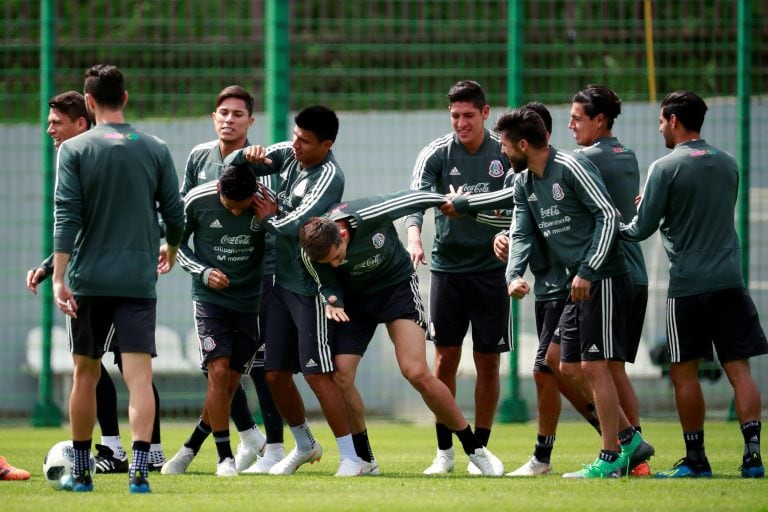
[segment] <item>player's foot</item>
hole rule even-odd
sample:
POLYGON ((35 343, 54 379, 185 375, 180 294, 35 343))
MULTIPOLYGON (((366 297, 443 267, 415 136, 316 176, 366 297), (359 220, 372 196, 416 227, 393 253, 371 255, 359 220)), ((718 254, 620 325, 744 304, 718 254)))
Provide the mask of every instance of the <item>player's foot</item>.
POLYGON ((4 457, 0 457, 0 480, 26 480, 30 478, 31 474, 27 471, 23 469, 17 468, 8 463, 4 457))
POLYGON ((358 457, 353 458, 342 458, 338 469, 334 476, 339 477, 355 477, 363 475, 363 461, 358 457))
POLYGON ((621 470, 621 475, 625 475, 633 470, 639 464, 650 459, 654 455, 655 451, 653 447, 643 439, 641 433, 636 431, 628 444, 622 445, 619 457, 619 462, 621 470))
POLYGON ((564 473, 562 477, 569 478, 595 479, 600 478, 618 478, 621 474, 620 457, 613 463, 608 462, 598 457, 593 463, 584 466, 582 469, 575 472, 568 473, 564 473))
POLYGON ((283 452, 281 451, 278 453, 266 453, 263 457, 259 457, 255 463, 248 468, 242 471, 243 474, 264 474, 269 473, 270 469, 281 461, 283 457, 283 452))
POLYGON ((372 459, 370 462, 364 461, 361 463, 363 464, 362 471, 361 475, 372 476, 378 476, 381 474, 379 466, 376 460, 372 459))
POLYGON ((712 471, 707 459, 702 462, 696 463, 686 458, 682 458, 669 470, 659 472, 654 475, 657 478, 708 478, 712 477, 712 471))
POLYGON ((195 457, 195 453, 192 449, 185 446, 182 446, 176 454, 162 466, 160 473, 164 475, 176 475, 185 473, 185 472, 192 461, 195 457))
POLYGON ((165 464, 167 460, 162 450, 151 450, 149 453, 149 457, 148 470, 151 472, 160 472, 162 468, 165 464))
POLYGON ((95 458, 95 473, 109 474, 114 473, 127 473, 129 468, 127 457, 122 460, 116 457, 114 452, 110 447, 99 444, 94 444, 97 451, 95 458))
POLYGON ((486 448, 483 447, 476 449, 474 453, 468 455, 470 462, 476 466, 484 476, 502 476, 504 473, 504 467, 502 462, 486 448))
POLYGON ((314 463, 320 460, 322 455, 322 449, 319 443, 315 442, 314 446, 311 450, 305 451, 299 451, 294 447, 289 454, 271 468, 268 473, 271 475, 289 475, 294 474, 299 467, 306 463, 314 463))
POLYGON ((218 477, 233 477, 238 475, 238 471, 236 465, 235 459, 231 457, 228 457, 223 460, 217 464, 216 475, 218 477))
POLYGON ((552 464, 539 461, 534 455, 529 460, 521 466, 515 470, 506 474, 506 476, 513 477, 548 475, 552 473, 552 464))
POLYGON ((631 470, 630 475, 632 477, 640 477, 653 476, 648 462, 644 461, 639 464, 633 469, 631 470))
POLYGON ((431 465, 423 471, 423 474, 428 475, 443 474, 452 473, 455 465, 454 458, 454 449, 452 447, 446 450, 437 450, 436 456, 431 465))
POLYGON ((249 446, 241 442, 238 445, 234 460, 236 465, 237 471, 241 472, 248 468, 256 462, 259 456, 263 454, 264 448, 264 444, 259 447, 253 446, 249 446))
POLYGON ((474 476, 478 476, 482 475, 482 473, 480 469, 471 461, 469 461, 467 465, 467 473, 470 475, 474 476))
POLYGON ((133 477, 129 478, 129 492, 137 494, 147 493, 151 493, 151 489, 145 475, 143 475, 140 471, 136 471, 133 477))
POLYGON ((753 453, 744 457, 742 466, 740 468, 742 478, 763 478, 765 474, 764 467, 759 453, 753 453))
POLYGON ((61 477, 60 482, 60 486, 61 490, 73 492, 93 492, 93 483, 90 474, 87 473, 83 475, 78 475, 68 474, 61 477))

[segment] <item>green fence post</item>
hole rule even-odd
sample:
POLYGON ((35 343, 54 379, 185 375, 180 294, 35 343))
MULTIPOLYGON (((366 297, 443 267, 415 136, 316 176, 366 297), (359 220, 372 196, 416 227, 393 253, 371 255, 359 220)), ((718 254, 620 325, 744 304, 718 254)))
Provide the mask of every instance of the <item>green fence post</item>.
MULTIPOLYGON (((54 0, 41 0, 40 37, 40 114, 42 129, 41 160, 42 164, 44 193, 43 208, 43 257, 47 257, 52 251, 52 227, 49 221, 53 216, 53 188, 54 182, 52 142, 46 131, 46 122, 48 114, 48 100, 53 94, 55 85, 54 74, 55 22, 54 0)), ((61 426, 61 412, 53 400, 53 382, 51 368, 51 357, 52 307, 53 297, 49 278, 42 286, 41 310, 42 346, 41 368, 38 383, 38 400, 34 408, 32 419, 33 426, 61 426)))
POLYGON ((267 0, 265 8, 265 88, 265 112, 268 122, 268 143, 274 143, 284 140, 287 135, 287 119, 289 104, 289 79, 290 75, 288 9, 288 2, 281 0, 267 0))
MULTIPOLYGON (((522 0, 508 0, 507 40, 507 67, 508 71, 507 98, 507 106, 512 107, 517 106, 522 100, 523 61, 522 54, 523 45, 522 38, 522 0)), ((519 361, 519 301, 511 299, 510 304, 511 342, 514 349, 510 353, 510 370, 508 380, 509 395, 504 401, 499 409, 499 418, 501 422, 514 422, 519 423, 526 422, 529 418, 526 402, 520 397, 520 380, 518 375, 519 361)))

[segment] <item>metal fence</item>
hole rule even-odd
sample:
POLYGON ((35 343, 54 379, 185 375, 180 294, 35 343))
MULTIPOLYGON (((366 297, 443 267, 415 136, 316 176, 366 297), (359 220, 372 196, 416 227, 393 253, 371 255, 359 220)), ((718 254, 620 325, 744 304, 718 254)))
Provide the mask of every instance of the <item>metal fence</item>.
MULTIPOLYGON (((30 415, 37 397, 34 352, 28 350, 39 330, 42 303, 23 288, 24 272, 42 258, 42 235, 52 219, 43 217, 43 153, 46 142, 41 115, 41 76, 50 71, 55 79, 55 92, 82 88, 82 72, 96 62, 112 62, 125 72, 130 99, 126 114, 131 122, 168 140, 180 173, 188 151, 198 143, 216 137, 207 118, 218 90, 235 82, 251 90, 257 100, 257 120, 250 139, 260 141, 270 138, 264 120, 271 104, 264 99, 268 80, 270 10, 276 3, 287 9, 286 25, 281 29, 289 44, 287 68, 280 82, 289 112, 314 102, 330 105, 341 114, 342 126, 336 151, 347 176, 347 197, 406 188, 417 151, 432 139, 450 131, 445 93, 454 81, 471 77, 484 85, 496 115, 507 105, 536 99, 551 105, 555 122, 554 146, 575 148, 567 128, 567 111, 572 94, 589 83, 606 83, 622 97, 626 106, 614 129, 623 142, 638 151, 642 169, 666 151, 657 130, 658 99, 668 91, 688 87, 703 96, 712 107, 703 130, 704 137, 736 155, 746 142, 751 181, 750 286, 763 318, 768 310, 768 273, 762 263, 768 247, 765 212, 768 205, 765 134, 768 130, 768 8, 763 2, 701 1, 656 2, 636 0, 579 1, 571 0, 313 0, 282 2, 239 0, 219 3, 202 0, 86 0, 70 2, 7 0, 0 4, 0 191, 2 207, 0 290, 0 334, 4 356, 0 361, 0 418, 30 415), (52 70, 41 69, 41 16, 52 7, 54 27, 52 70), (739 139, 743 113, 750 115, 751 139, 739 139), (738 87, 746 77, 749 109, 740 108, 738 87), (744 8, 749 16, 738 17, 738 8, 744 8), (749 70, 740 79, 738 69, 749 70)), ((387 340, 380 334, 365 359, 360 376, 361 389, 372 413, 429 419, 428 412, 396 370, 387 340)), ((178 269, 160 283, 160 323, 169 328, 177 359, 186 357, 185 341, 192 326, 188 277, 178 269)), ((205 381, 192 371, 166 370, 159 379, 166 414, 197 411, 205 381)), ((651 301, 643 342, 645 350, 663 337, 663 298, 666 288, 666 259, 655 240, 644 246, 652 267, 651 301)), ((674 411, 668 382, 645 356, 634 370, 644 414, 667 415, 674 411)), ((523 398, 535 403, 531 378, 532 305, 523 301, 521 311, 520 371, 523 398)), ((707 396, 722 409, 728 409, 730 389, 722 379, 707 387, 707 396)), ((471 362, 463 366, 458 399, 471 412, 471 362)), ((768 384, 768 363, 761 357, 753 365, 762 385, 768 384)), ((57 400, 63 404, 69 382, 57 379, 57 400)))

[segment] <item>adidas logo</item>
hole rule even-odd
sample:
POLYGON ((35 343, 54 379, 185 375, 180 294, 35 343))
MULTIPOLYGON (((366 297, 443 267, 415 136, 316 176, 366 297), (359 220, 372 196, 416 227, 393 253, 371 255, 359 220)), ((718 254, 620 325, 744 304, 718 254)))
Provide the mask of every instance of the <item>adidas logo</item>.
POLYGON ((596 346, 595 344, 594 344, 590 346, 588 350, 589 353, 599 353, 600 351, 596 346))
POLYGON ((309 359, 305 365, 306 368, 312 368, 317 367, 317 363, 312 359, 309 359))
POLYGON ((535 193, 532 193, 527 199, 528 202, 535 202, 537 201, 537 197, 536 197, 535 193))
POLYGON ((501 338, 497 344, 498 345, 500 346, 505 345, 505 341, 504 338, 501 338))
POLYGON ((223 227, 219 220, 217 219, 216 219, 208 226, 211 228, 221 228, 223 227))
POLYGON ((453 167, 449 173, 449 175, 456 176, 457 176, 461 175, 460 171, 455 167, 453 167))

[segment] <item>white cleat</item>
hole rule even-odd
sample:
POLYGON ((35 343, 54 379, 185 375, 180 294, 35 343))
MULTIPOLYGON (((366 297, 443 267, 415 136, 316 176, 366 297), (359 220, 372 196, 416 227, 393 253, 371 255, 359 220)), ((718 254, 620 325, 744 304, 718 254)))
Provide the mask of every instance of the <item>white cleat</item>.
POLYGON ((319 443, 315 442, 314 446, 311 450, 300 452, 294 447, 289 454, 271 468, 268 473, 271 475, 293 475, 299 467, 306 463, 314 463, 320 460, 322 455, 322 449, 319 443))
POLYGON ((218 477, 234 477, 238 476, 238 472, 236 466, 235 460, 231 457, 227 457, 222 461, 217 464, 216 475, 218 477))
POLYGON ((552 473, 552 468, 551 464, 539 461, 535 456, 531 456, 528 462, 527 462, 515 470, 506 474, 506 476, 513 477, 526 477, 542 475, 548 475, 552 473))
POLYGON ((336 472, 334 476, 339 477, 355 477, 363 475, 363 468, 364 462, 358 457, 353 458, 345 458, 341 459, 338 471, 336 472))
POLYGON ((195 453, 192 449, 185 446, 182 446, 177 453, 162 466, 160 473, 164 475, 177 475, 185 473, 185 472, 192 461, 195 457, 195 453))
POLYGON ((377 476, 381 475, 380 469, 378 464, 376 460, 372 458, 372 462, 362 461, 362 475, 371 476, 377 476))
POLYGON ((431 465, 422 472, 426 475, 447 474, 453 472, 455 463, 454 460, 454 449, 452 447, 446 450, 437 450, 436 456, 431 465))
POLYGON ((263 457, 259 457, 255 463, 245 470, 241 471, 242 474, 268 474, 272 467, 279 463, 283 457, 283 453, 281 452, 278 454, 267 454, 263 457))
POLYGON ((237 446, 237 451, 234 458, 236 467, 238 472, 241 472, 248 468, 255 463, 260 455, 263 454, 264 448, 264 444, 260 445, 262 447, 248 446, 242 442, 237 446))
POLYGON ((468 455, 470 462, 476 466, 484 476, 502 476, 504 473, 504 467, 502 462, 486 448, 483 447, 476 449, 474 453, 468 455))
POLYGON ((481 470, 471 461, 469 461, 467 465, 467 471, 469 475, 476 476, 481 476, 482 474, 481 470))

